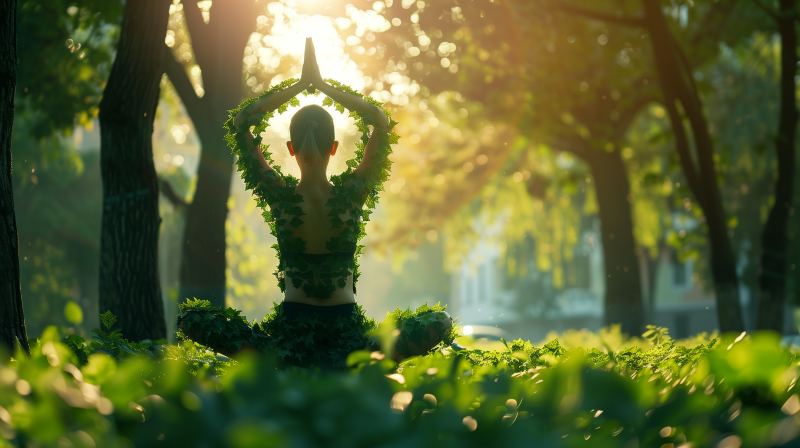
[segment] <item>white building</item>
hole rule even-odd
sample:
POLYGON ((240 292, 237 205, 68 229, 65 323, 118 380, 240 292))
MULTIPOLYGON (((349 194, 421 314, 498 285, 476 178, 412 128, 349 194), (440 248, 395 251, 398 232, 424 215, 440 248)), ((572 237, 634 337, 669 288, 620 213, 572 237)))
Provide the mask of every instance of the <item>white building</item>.
MULTIPOLYGON (((552 288, 551 273, 538 271, 532 267, 526 277, 510 282, 504 277, 499 245, 487 242, 489 238, 479 241, 460 266, 452 275, 450 307, 462 324, 496 326, 518 337, 534 341, 540 340, 550 331, 561 331, 572 328, 599 329, 603 324, 603 299, 605 292, 603 254, 598 231, 592 230, 582 233, 582 243, 575 248, 575 263, 581 263, 586 272, 578 285, 559 289, 552 288)), ((650 275, 655 283, 655 306, 652 310, 648 302, 648 276, 645 260, 641 262, 643 295, 646 322, 668 327, 674 337, 683 337, 702 332, 711 332, 718 326, 713 292, 706 292, 700 287, 693 260, 679 261, 672 250, 663 250, 655 271, 650 275)), ((747 314, 750 293, 743 286, 741 291, 743 310, 747 314)), ((787 330, 792 331, 793 325, 787 321, 787 330)), ((750 324, 753 319, 746 315, 746 323, 750 324)))

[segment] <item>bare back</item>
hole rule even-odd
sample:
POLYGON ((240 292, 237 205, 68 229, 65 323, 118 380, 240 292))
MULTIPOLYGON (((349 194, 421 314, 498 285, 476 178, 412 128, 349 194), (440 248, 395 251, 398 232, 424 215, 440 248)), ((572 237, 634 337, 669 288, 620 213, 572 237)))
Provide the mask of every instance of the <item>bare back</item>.
MULTIPOLYGON (((339 237, 342 232, 343 228, 332 229, 329 214, 332 208, 325 205, 333 196, 331 183, 312 186, 298 185, 295 190, 297 194, 303 197, 303 201, 297 204, 303 211, 302 224, 295 228, 286 223, 286 228, 292 231, 292 238, 300 238, 306 242, 304 254, 328 254, 332 252, 327 248, 327 243, 333 238, 339 237)), ((348 303, 355 303, 355 297, 353 291, 353 277, 351 273, 346 280, 346 287, 338 288, 332 293, 330 298, 321 299, 307 296, 303 289, 294 287, 290 282, 286 282, 285 300, 313 305, 334 305, 348 303)), ((348 218, 346 214, 339 217, 345 222, 348 218)))

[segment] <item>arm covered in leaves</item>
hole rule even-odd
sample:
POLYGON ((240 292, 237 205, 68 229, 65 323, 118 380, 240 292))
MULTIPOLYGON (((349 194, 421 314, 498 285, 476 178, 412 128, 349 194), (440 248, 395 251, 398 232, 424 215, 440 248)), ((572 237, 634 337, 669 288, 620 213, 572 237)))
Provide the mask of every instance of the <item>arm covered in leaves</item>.
POLYGON ((243 135, 248 148, 250 152, 260 164, 259 172, 261 173, 262 181, 266 183, 277 183, 283 186, 283 182, 278 175, 276 180, 271 180, 265 173, 270 171, 276 174, 274 170, 265 159, 261 151, 260 146, 255 143, 254 137, 250 131, 249 127, 256 124, 263 118, 265 113, 269 113, 273 112, 303 91, 307 86, 302 78, 300 81, 287 89, 261 98, 257 101, 239 112, 234 119, 234 123, 243 135))
POLYGON ((381 108, 369 103, 360 97, 338 89, 322 81, 314 84, 319 90, 329 97, 349 110, 354 111, 358 113, 371 115, 373 120, 373 130, 368 143, 365 148, 364 155, 359 165, 355 171, 355 175, 359 177, 372 165, 374 157, 379 147, 380 134, 386 134, 389 129, 389 121, 385 114, 381 108))

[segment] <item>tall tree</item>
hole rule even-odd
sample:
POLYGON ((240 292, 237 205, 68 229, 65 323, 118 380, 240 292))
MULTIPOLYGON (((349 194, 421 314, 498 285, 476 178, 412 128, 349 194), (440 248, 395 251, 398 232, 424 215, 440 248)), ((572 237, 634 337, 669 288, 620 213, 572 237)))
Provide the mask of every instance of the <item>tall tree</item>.
MULTIPOLYGON (((664 105, 671 119, 681 164, 689 186, 703 210, 711 252, 711 270, 714 281, 719 323, 721 331, 742 331, 744 326, 740 304, 736 261, 731 250, 725 213, 723 207, 714 158, 714 144, 703 108, 703 102, 696 88, 691 67, 683 49, 670 28, 659 0, 642 0, 640 16, 624 16, 608 14, 571 5, 564 1, 558 6, 564 11, 591 19, 645 29, 649 34, 655 71, 657 75, 664 105), (689 124, 694 145, 694 156, 692 152, 684 120, 689 124)), ((736 2, 727 2, 719 7, 730 8, 736 2)))
POLYGON ((18 342, 24 351, 30 352, 27 339, 22 302, 20 280, 18 236, 14 204, 11 164, 11 146, 14 112, 17 65, 16 38, 17 0, 1 0, 0 5, 0 225, 0 299, 0 340, 11 353, 18 342))
POLYGON ((671 119, 674 131, 678 134, 684 134, 684 119, 688 120, 694 141, 697 161, 696 165, 684 138, 676 136, 677 148, 679 152, 684 174, 691 189, 703 209, 708 227, 708 235, 711 251, 711 269, 715 284, 718 320, 721 331, 744 331, 744 325, 740 303, 736 261, 730 246, 726 216, 723 207, 714 158, 714 145, 703 108, 703 104, 695 85, 693 75, 681 48, 669 28, 660 2, 656 0, 644 0, 644 24, 651 33, 651 42, 655 64, 664 96, 663 100, 671 119), (676 108, 682 106, 683 114, 676 108))
POLYGON ((623 332, 633 335, 641 334, 644 327, 644 315, 642 296, 641 276, 634 231, 634 223, 632 217, 632 199, 627 170, 621 154, 621 146, 624 142, 623 136, 635 114, 642 106, 631 105, 630 117, 624 122, 609 128, 617 136, 608 142, 616 142, 613 149, 607 152, 592 146, 589 141, 573 139, 572 144, 562 146, 554 141, 554 146, 574 153, 589 164, 594 181, 597 198, 606 285, 603 301, 604 307, 604 325, 619 324, 623 332))
POLYGON ((132 340, 166 338, 166 327, 157 270, 157 249, 160 221, 158 202, 158 184, 152 155, 152 140, 153 124, 159 97, 164 47, 163 42, 167 27, 169 0, 129 0, 126 5, 116 56, 100 107, 101 151, 101 171, 103 183, 103 207, 101 237, 100 290, 100 312, 110 310, 118 316, 124 336, 132 340))
POLYGON ((795 143, 798 114, 796 95, 796 78, 798 60, 796 23, 798 19, 795 0, 779 0, 779 11, 773 11, 758 0, 753 0, 760 6, 775 20, 781 41, 780 62, 781 75, 780 80, 780 100, 778 132, 774 142, 777 158, 777 175, 774 186, 774 202, 762 231, 761 238, 762 249, 759 278, 758 315, 758 328, 783 332, 784 308, 786 300, 786 258, 788 245, 787 228, 793 199, 795 160, 795 143))
POLYGON ((603 303, 605 325, 620 324, 623 332, 639 335, 644 328, 644 312, 642 304, 642 284, 637 244, 634 232, 633 209, 636 199, 631 190, 628 171, 622 153, 631 124, 640 111, 657 98, 653 88, 643 81, 649 76, 649 68, 634 48, 638 34, 617 26, 608 27, 563 17, 529 2, 514 2, 517 11, 528 20, 519 21, 525 42, 544 41, 550 44, 526 48, 526 66, 529 78, 526 88, 531 94, 530 106, 536 113, 530 115, 528 132, 557 149, 575 154, 589 165, 597 198, 605 284, 603 303))
POLYGON ((179 95, 197 131, 201 146, 201 154, 197 174, 197 183, 194 198, 185 208, 186 220, 182 249, 179 299, 196 297, 207 300, 219 307, 225 306, 225 278, 226 262, 225 223, 228 211, 227 203, 232 177, 233 155, 224 142, 222 124, 227 118, 228 111, 238 105, 242 98, 244 81, 242 71, 245 45, 256 26, 256 2, 252 0, 231 0, 224 2, 214 2, 209 10, 202 11, 196 4, 187 3, 183 9, 195 59, 202 73, 203 93, 199 96, 187 74, 184 65, 175 59, 166 47, 164 69, 179 95))

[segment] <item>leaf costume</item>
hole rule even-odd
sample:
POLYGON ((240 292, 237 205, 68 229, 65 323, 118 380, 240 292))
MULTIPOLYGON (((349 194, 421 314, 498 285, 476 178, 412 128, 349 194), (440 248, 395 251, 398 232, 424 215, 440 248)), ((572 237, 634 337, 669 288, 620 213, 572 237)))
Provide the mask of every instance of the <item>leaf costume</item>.
POLYGON ((400 334, 395 343, 394 350, 404 357, 422 355, 439 344, 447 346, 452 344, 459 331, 459 327, 446 324, 450 319, 445 306, 425 304, 413 311, 398 309, 387 314, 385 321, 380 324, 367 317, 362 307, 354 303, 330 306, 314 306, 291 302, 275 303, 272 310, 261 322, 254 321, 250 325, 240 311, 231 308, 223 309, 213 307, 207 300, 190 300, 179 305, 180 311, 177 321, 179 339, 189 339, 214 351, 231 356, 246 348, 275 355, 281 367, 321 368, 327 370, 340 370, 346 368, 347 356, 354 351, 366 349, 372 351, 381 349, 377 340, 368 336, 371 331, 385 332, 378 328, 388 326, 400 330, 400 334))
MULTIPOLYGON (((358 244, 365 235, 365 224, 378 201, 378 195, 389 175, 391 146, 400 139, 395 133, 375 131, 372 137, 378 139, 377 149, 372 155, 369 166, 358 175, 354 172, 360 164, 369 141, 369 125, 374 125, 373 114, 350 111, 362 136, 356 146, 355 157, 346 162, 347 168, 343 173, 331 176, 332 196, 324 205, 331 209, 327 216, 333 230, 339 230, 338 236, 332 237, 326 243, 327 254, 306 254, 306 241, 293 235, 293 231, 303 224, 302 196, 295 191, 300 179, 282 173, 272 160, 268 145, 261 147, 262 155, 272 169, 261 173, 259 160, 252 154, 247 139, 248 127, 253 126, 254 145, 261 145, 261 136, 275 112, 248 114, 248 110, 259 99, 282 91, 294 85, 298 80, 290 79, 263 93, 260 97, 248 99, 230 113, 230 117, 225 123, 227 143, 238 158, 237 165, 247 189, 252 191, 264 218, 279 243, 273 245, 279 261, 275 274, 282 292, 286 291, 286 282, 290 281, 293 287, 303 290, 307 297, 326 299, 337 289, 346 287, 348 276, 353 275, 353 293, 360 273, 357 261, 364 247, 358 244), (245 126, 237 127, 234 119, 241 111, 247 118, 245 126)), ((181 314, 178 319, 179 336, 229 355, 248 348, 277 355, 283 366, 291 366, 330 369, 344 369, 348 354, 357 350, 378 348, 366 334, 377 327, 375 320, 367 318, 362 308, 354 303, 330 306, 314 306, 291 302, 278 303, 261 323, 248 324, 236 309, 216 309, 207 302, 194 300, 181 305, 181 314)), ((417 313, 397 311, 388 321, 396 323, 404 331, 396 348, 405 356, 412 354, 412 348, 432 347, 444 339, 449 345, 455 334, 449 315, 438 305, 430 309, 426 306, 417 313)), ((386 114, 389 130, 396 125, 379 103, 335 81, 326 80, 333 88, 355 95, 376 106, 386 114)), ((345 108, 327 96, 322 104, 343 113, 345 108)), ((299 100, 296 96, 276 109, 279 114, 287 111, 289 105, 299 106, 299 100)), ((317 94, 312 90, 305 90, 302 95, 317 94)))
MULTIPOLYGON (((327 254, 305 254, 306 243, 302 238, 294 237, 291 228, 296 228, 303 224, 301 203, 304 198, 294 191, 300 180, 282 172, 272 161, 268 144, 261 147, 262 154, 273 169, 264 172, 268 182, 263 181, 259 161, 250 153, 245 139, 246 127, 238 128, 233 121, 239 112, 244 111, 261 98, 284 90, 296 83, 297 79, 288 79, 258 97, 249 99, 230 112, 230 117, 224 125, 228 132, 225 139, 238 159, 237 166, 247 189, 252 191, 265 219, 278 243, 272 246, 276 250, 279 263, 275 273, 281 291, 285 293, 287 277, 294 288, 302 288, 307 297, 326 299, 338 288, 344 288, 348 277, 352 274, 354 294, 359 274, 358 258, 364 248, 358 243, 365 235, 365 224, 378 201, 378 195, 389 176, 391 147, 400 138, 393 132, 377 132, 379 143, 370 165, 360 176, 355 176, 355 169, 359 166, 369 139, 369 125, 374 123, 372 115, 350 111, 362 136, 356 147, 355 157, 347 162, 347 169, 341 174, 331 176, 333 197, 325 204, 332 209, 328 215, 333 230, 340 230, 339 236, 331 238, 326 244, 327 254)), ((254 143, 260 146, 262 134, 275 112, 249 115, 254 119, 246 124, 254 126, 254 143)), ((378 102, 332 80, 325 81, 337 89, 360 97, 383 110, 389 120, 389 130, 396 125, 378 102)), ((327 96, 322 103, 343 113, 345 108, 327 96)), ((277 109, 278 114, 286 112, 289 105, 300 106, 296 96, 277 109)), ((320 94, 303 91, 303 95, 320 94)))

